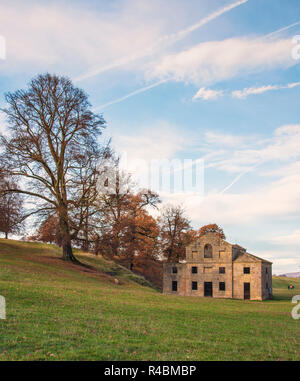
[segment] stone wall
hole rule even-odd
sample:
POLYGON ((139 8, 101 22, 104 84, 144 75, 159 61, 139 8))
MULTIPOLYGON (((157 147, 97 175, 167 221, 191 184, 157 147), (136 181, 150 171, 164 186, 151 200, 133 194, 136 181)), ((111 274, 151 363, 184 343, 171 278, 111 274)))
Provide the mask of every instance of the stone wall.
POLYGON ((164 271, 163 272, 163 293, 165 294, 169 294, 186 295, 186 275, 187 273, 186 268, 186 264, 174 263, 165 263, 163 267, 164 271), (172 281, 177 281, 177 293, 176 291, 172 291, 172 281), (177 268, 177 273, 173 273, 173 268, 177 268))
POLYGON ((261 262, 250 262, 252 263, 246 262, 234 262, 233 267, 233 277, 234 287, 233 298, 238 299, 244 299, 244 283, 250 283, 250 296, 251 300, 262 300, 262 294, 261 289, 262 285, 261 280, 261 262), (244 274, 244 267, 250 267, 250 274, 244 274))
POLYGON ((272 265, 268 263, 264 262, 262 265, 262 276, 261 274, 262 280, 262 298, 265 299, 272 297, 272 265))
POLYGON ((238 245, 232 245, 222 239, 213 233, 207 233, 186 248, 186 263, 168 263, 164 265, 163 288, 163 293, 191 296, 204 296, 204 282, 212 282, 213 290, 213 297, 222 298, 229 298, 244 299, 244 283, 250 283, 250 296, 251 300, 262 300, 269 297, 269 290, 272 286, 272 265, 269 263, 247 253, 245 249, 238 245), (177 292, 172 290, 172 281, 177 281, 177 292), (250 274, 243 273, 245 266, 250 268, 250 274), (220 290, 220 282, 225 282, 225 290, 220 290), (197 289, 192 290, 192 282, 197 282, 197 289), (225 273, 220 273, 220 267, 225 267, 225 273), (177 266, 177 273, 173 273, 172 268, 177 266), (197 268, 197 273, 192 272, 193 267, 197 268), (211 258, 206 256, 211 254, 211 258))

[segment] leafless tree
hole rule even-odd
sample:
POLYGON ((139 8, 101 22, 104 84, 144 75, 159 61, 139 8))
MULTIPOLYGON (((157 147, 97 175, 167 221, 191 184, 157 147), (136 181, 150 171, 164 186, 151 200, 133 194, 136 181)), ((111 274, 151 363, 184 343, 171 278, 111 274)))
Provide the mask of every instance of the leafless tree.
POLYGON ((78 262, 73 254, 71 240, 76 238, 84 223, 86 216, 86 207, 94 196, 93 189, 98 170, 97 165, 105 150, 99 143, 98 139, 105 124, 103 117, 92 112, 90 106, 87 95, 80 89, 75 87, 68 78, 48 74, 38 76, 31 81, 27 89, 6 94, 7 107, 0 110, 7 115, 10 136, 1 136, 1 144, 5 148, 0 158, 8 175, 22 178, 22 188, 11 187, 8 192, 24 194, 36 206, 32 212, 36 214, 45 211, 54 211, 58 217, 63 249, 63 260, 78 262))

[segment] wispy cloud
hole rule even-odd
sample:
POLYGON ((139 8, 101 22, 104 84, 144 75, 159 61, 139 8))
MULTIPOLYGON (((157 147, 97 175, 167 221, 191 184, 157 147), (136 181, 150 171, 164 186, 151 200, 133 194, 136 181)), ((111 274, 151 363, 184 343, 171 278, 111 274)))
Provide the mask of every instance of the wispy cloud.
POLYGON ((296 64, 296 61, 291 58, 291 43, 290 39, 272 40, 245 38, 231 38, 221 41, 211 41, 201 43, 181 52, 167 55, 153 67, 149 68, 149 76, 153 78, 161 78, 172 77, 174 80, 199 84, 215 83, 222 80, 227 80, 234 77, 250 73, 279 68, 286 68, 296 64))
MULTIPOLYGON (((221 16, 222 15, 239 6, 249 1, 247 0, 239 0, 216 11, 205 17, 197 23, 190 26, 176 33, 164 36, 158 39, 156 43, 142 52, 140 51, 135 54, 120 59, 110 64, 88 72, 83 74, 75 79, 75 81, 79 81, 90 78, 112 69, 122 66, 153 53, 158 46, 167 43, 168 45, 178 41, 184 38, 189 34, 221 16)), ((123 101, 131 97, 146 91, 168 81, 168 79, 164 79, 149 85, 145 86, 126 95, 106 103, 96 108, 98 109, 104 108, 123 101)), ((206 97, 221 96, 221 92, 217 94, 209 89, 205 94, 201 94, 201 88, 197 94, 196 93, 195 99, 202 97, 204 99, 210 99, 206 97)))
POLYGON ((198 92, 194 95, 193 99, 195 100, 199 99, 208 100, 215 100, 222 96, 223 96, 224 92, 221 90, 216 90, 208 89, 204 87, 203 87, 198 90, 198 92))
MULTIPOLYGON (((56 71, 66 72, 74 76, 80 72, 84 72, 87 67, 105 67, 110 66, 111 62, 116 62, 121 57, 132 56, 136 51, 141 51, 158 39, 165 29, 165 21, 158 20, 154 23, 147 6, 141 6, 141 1, 136 0, 130 1, 119 1, 117 7, 108 7, 104 4, 91 9, 91 2, 77 2, 76 5, 69 2, 52 2, 46 1, 38 2, 33 0, 23 1, 10 1, 2 0, 0 4, 0 16, 1 34, 5 36, 8 48, 7 60, 1 63, 1 71, 9 72, 21 70, 22 72, 31 70, 35 72, 46 67, 48 71, 54 67, 56 71)), ((153 4, 154 9, 160 4, 153 4)))
POLYGON ((299 248, 300 242, 300 229, 297 229, 290 233, 289 234, 277 236, 272 238, 271 241, 276 244, 283 245, 292 245, 290 246, 297 245, 299 248))
POLYGON ((232 92, 232 96, 236 98, 245 98, 249 95, 261 94, 272 90, 278 90, 279 88, 279 86, 275 85, 265 85, 267 86, 255 87, 245 88, 242 90, 237 90, 232 92))
MULTIPOLYGON (((280 179, 265 184, 257 183, 254 187, 250 187, 243 191, 239 190, 232 192, 220 192, 208 191, 204 199, 191 196, 175 194, 169 196, 176 203, 182 203, 193 221, 201 225, 210 221, 218 221, 220 225, 232 224, 249 226, 252 223, 258 223, 267 219, 271 220, 277 217, 284 218, 300 215, 300 195, 298 191, 300 184, 300 175, 288 176, 283 175, 280 179)), ((165 195, 167 202, 169 195, 165 195)))
POLYGON ((259 87, 255 87, 245 88, 242 90, 237 90, 232 92, 232 96, 236 98, 243 99, 244 99, 250 95, 256 95, 271 91, 273 91, 283 89, 290 89, 295 87, 300 86, 300 82, 295 82, 285 85, 266 85, 259 87))
POLYGON ((277 84, 273 85, 265 85, 257 87, 252 87, 231 91, 223 89, 224 90, 215 90, 208 88, 200 88, 198 92, 193 96, 193 100, 199 99, 208 100, 216 100, 221 97, 227 95, 231 95, 233 98, 244 99, 251 95, 259 95, 271 91, 286 89, 292 89, 296 87, 300 86, 300 82, 295 82, 284 85, 277 84))
POLYGON ((168 34, 157 39, 157 41, 149 46, 147 49, 142 49, 137 50, 134 54, 127 55, 122 57, 115 61, 107 65, 102 66, 98 68, 90 70, 77 77, 74 81, 79 81, 93 77, 103 73, 107 71, 127 65, 135 61, 153 54, 161 48, 165 48, 183 39, 193 32, 226 13, 239 6, 248 2, 250 0, 240 0, 234 2, 215 11, 210 14, 202 19, 198 22, 173 34, 168 34))
MULTIPOLYGON (((250 170, 259 164, 279 160, 283 163, 296 158, 300 158, 300 127, 299 123, 294 125, 285 125, 276 129, 272 137, 266 140, 258 137, 255 138, 247 137, 248 145, 242 146, 238 145, 235 150, 230 149, 223 151, 223 155, 211 162, 207 163, 207 167, 213 167, 229 173, 241 173, 245 171, 250 170)), ((218 149, 212 142, 210 149, 214 150, 218 149)))
MULTIPOLYGON (((141 88, 124 96, 98 107, 106 107, 125 100, 133 96, 148 90, 172 79, 174 81, 186 81, 198 84, 200 82, 215 82, 233 77, 247 71, 262 71, 266 69, 286 66, 287 67, 295 64, 290 55, 290 40, 283 40, 267 42, 261 39, 257 40, 245 39, 227 39, 229 40, 208 42, 200 44, 186 51, 176 54, 166 56, 155 68, 148 71, 148 75, 153 78, 162 78, 153 84, 141 88), (255 52, 249 58, 249 51, 255 52), (226 56, 226 60, 222 59, 226 56)), ((214 100, 224 95, 224 90, 213 90, 202 86, 192 99, 214 100)), ((260 93, 271 90, 275 90, 277 88, 271 85, 261 88, 254 88, 248 89, 249 94, 245 92, 238 90, 231 95, 242 98, 252 93, 260 93)), ((297 86, 297 83, 287 85, 287 87, 297 86)))
POLYGON ((217 146, 221 145, 222 146, 227 146, 231 147, 242 146, 245 141, 245 140, 249 139, 248 137, 237 135, 233 135, 225 132, 209 131, 208 131, 204 134, 204 139, 206 144, 207 143, 216 147, 217 146))

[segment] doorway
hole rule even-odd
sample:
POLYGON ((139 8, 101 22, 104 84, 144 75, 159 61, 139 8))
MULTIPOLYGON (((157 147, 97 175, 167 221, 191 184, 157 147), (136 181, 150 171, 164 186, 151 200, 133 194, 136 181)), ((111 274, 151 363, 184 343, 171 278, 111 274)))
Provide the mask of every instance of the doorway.
POLYGON ((244 297, 245 301, 246 299, 250 299, 250 283, 244 283, 244 297))
POLYGON ((204 282, 204 296, 207 297, 212 297, 213 295, 213 283, 211 282, 204 282))

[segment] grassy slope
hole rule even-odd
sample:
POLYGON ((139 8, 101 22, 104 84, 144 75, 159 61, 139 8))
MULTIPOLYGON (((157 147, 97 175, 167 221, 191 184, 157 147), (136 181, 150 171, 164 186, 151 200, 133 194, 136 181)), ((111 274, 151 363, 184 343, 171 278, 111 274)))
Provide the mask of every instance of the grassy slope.
POLYGON ((107 273, 117 274, 112 277, 99 272, 86 269, 80 271, 76 266, 63 263, 59 258, 60 252, 55 246, 32 243, 24 243, 0 239, 0 293, 6 297, 7 307, 7 320, 0 320, 0 360, 268 360, 300 360, 300 320, 291 319, 291 295, 300 294, 300 279, 292 281, 296 289, 288 292, 287 285, 291 280, 284 278, 274 278, 275 300, 262 302, 167 296, 161 294, 152 288, 138 284, 143 282, 142 278, 136 277, 126 270, 102 259, 81 253, 76 254, 83 262, 88 263, 107 273), (119 284, 114 284, 114 278, 120 280, 119 284))

